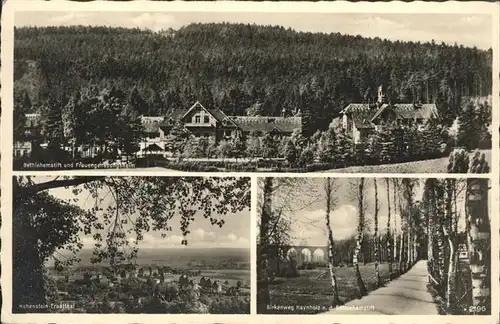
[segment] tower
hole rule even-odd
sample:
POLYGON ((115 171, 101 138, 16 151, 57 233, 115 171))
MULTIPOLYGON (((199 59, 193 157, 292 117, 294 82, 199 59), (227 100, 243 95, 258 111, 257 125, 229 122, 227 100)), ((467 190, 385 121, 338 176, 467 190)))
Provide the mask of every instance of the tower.
POLYGON ((377 104, 380 105, 386 102, 386 98, 385 94, 383 90, 383 86, 381 84, 378 88, 378 97, 377 104))

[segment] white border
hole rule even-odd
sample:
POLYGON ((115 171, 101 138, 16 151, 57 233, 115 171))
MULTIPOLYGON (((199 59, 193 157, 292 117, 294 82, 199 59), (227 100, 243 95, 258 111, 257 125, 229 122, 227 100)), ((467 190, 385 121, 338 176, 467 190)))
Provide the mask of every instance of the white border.
MULTIPOLYGON (((191 2, 176 1, 172 2, 154 2, 144 1, 120 2, 20 1, 14 0, 4 4, 2 20, 2 49, 1 94, 4 107, 11 108, 13 103, 13 17, 15 11, 104 11, 109 12, 124 11, 241 12, 272 12, 343 13, 463 13, 486 14, 492 16, 493 40, 493 131, 492 170, 490 174, 473 176, 491 179, 493 200, 491 204, 492 222, 492 316, 433 316, 337 315, 255 315, 256 307, 255 241, 256 237, 256 210, 252 207, 250 228, 252 245, 251 306, 252 315, 164 315, 126 314, 122 315, 104 314, 11 314, 12 270, 10 266, 3 267, 1 282, 3 289, 2 322, 11 323, 45 323, 49 322, 96 323, 114 322, 119 323, 246 323, 252 321, 262 321, 270 323, 285 323, 302 321, 306 323, 355 323, 367 321, 377 323, 493 323, 498 321, 499 305, 499 289, 498 274, 499 236, 494 234, 499 232, 499 150, 497 146, 499 142, 500 101, 499 72, 500 64, 499 39, 500 5, 495 3, 475 2, 442 2, 438 3, 420 2, 405 3, 401 2, 380 3, 362 2, 353 3, 341 1, 331 2, 191 2)), ((12 109, 3 109, 2 121, 2 155, 1 168, 2 190, 1 213, 4 217, 1 232, 4 243, 1 256, 3 265, 11 265, 12 248, 10 244, 12 221, 7 215, 11 215, 12 192, 11 181, 12 174, 25 175, 111 175, 186 176, 252 176, 252 203, 255 208, 257 176, 296 177, 322 177, 326 176, 345 177, 405 177, 422 178, 431 177, 442 178, 446 177, 461 178, 467 175, 453 174, 423 174, 331 173, 290 174, 262 173, 220 173, 111 170, 32 171, 12 172, 12 109)))

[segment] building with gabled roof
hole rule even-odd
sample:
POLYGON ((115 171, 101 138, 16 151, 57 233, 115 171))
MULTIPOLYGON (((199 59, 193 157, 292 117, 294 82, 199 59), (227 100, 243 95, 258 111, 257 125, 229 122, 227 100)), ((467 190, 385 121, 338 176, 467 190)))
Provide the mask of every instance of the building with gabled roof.
POLYGON ((385 124, 410 125, 422 125, 431 120, 440 118, 436 104, 399 103, 393 104, 386 101, 381 87, 379 87, 378 101, 374 104, 366 103, 351 103, 341 111, 342 119, 342 128, 352 135, 354 143, 360 143, 367 139, 373 131, 385 124))
POLYGON ((166 137, 177 123, 180 123, 184 129, 197 138, 206 138, 214 142, 218 142, 222 140, 228 140, 237 136, 247 136, 252 133, 269 133, 279 136, 289 136, 296 130, 301 131, 302 127, 302 118, 299 116, 287 117, 283 116, 279 117, 227 116, 222 110, 212 107, 206 108, 198 100, 188 110, 176 110, 172 111, 164 117, 157 117, 143 116, 142 121, 146 135, 146 142, 141 145, 141 152, 154 143, 166 151, 165 142, 166 137))

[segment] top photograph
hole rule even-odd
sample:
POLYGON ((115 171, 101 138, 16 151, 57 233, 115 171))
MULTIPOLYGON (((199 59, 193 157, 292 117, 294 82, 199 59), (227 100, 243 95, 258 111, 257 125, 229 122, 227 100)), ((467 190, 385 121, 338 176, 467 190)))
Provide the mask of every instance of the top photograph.
POLYGON ((261 12, 117 11, 14 11, 13 144, 13 170, 34 170, 111 169, 207 172, 360 173, 489 173, 491 166, 492 129, 493 19, 492 14, 385 13, 261 12))

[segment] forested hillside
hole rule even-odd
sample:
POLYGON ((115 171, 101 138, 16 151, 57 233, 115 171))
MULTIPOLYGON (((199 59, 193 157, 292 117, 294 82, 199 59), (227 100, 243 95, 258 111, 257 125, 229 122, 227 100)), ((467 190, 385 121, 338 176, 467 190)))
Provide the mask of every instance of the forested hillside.
POLYGON ((97 27, 82 27, 18 28, 15 32, 15 89, 18 96, 26 90, 34 109, 49 97, 68 97, 75 91, 92 84, 117 90, 130 100, 138 113, 150 115, 162 114, 171 109, 190 106, 197 99, 206 106, 216 105, 228 114, 235 115, 247 114, 278 115, 284 106, 292 110, 298 107, 315 128, 325 128, 336 114, 349 102, 375 101, 377 86, 384 83, 393 102, 437 102, 441 114, 448 123, 458 114, 461 96, 484 96, 491 93, 492 67, 492 51, 433 43, 393 42, 347 35, 298 32, 280 27, 234 24, 193 24, 175 31, 170 30, 157 33, 136 29, 97 27))

